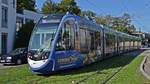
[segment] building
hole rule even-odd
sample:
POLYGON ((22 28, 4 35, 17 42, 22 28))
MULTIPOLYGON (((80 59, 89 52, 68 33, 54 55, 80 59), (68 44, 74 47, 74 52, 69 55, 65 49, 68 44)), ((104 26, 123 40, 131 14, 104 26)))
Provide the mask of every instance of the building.
POLYGON ((24 24, 27 22, 34 21, 32 22, 37 23, 42 16, 43 15, 32 11, 26 10, 21 11, 23 12, 17 13, 16 22, 16 31, 20 31, 19 30, 22 26, 24 24))
POLYGON ((150 48, 150 33, 146 32, 134 31, 136 32, 134 32, 131 34, 142 38, 142 45, 147 46, 149 46, 150 48))
POLYGON ((4 54, 10 52, 13 48, 15 33, 15 28, 16 28, 14 24, 16 24, 16 0, 0 0, 0 54, 4 54))
POLYGON ((18 0, 0 0, 0 54, 5 54, 11 52, 14 46, 14 38, 15 40, 16 31, 18 31, 22 26, 24 24, 29 21, 32 21, 36 23, 42 16, 42 15, 35 12, 30 11, 26 10, 24 10, 20 13, 17 13, 16 10, 16 1, 18 0))
POLYGON ((150 33, 145 33, 146 43, 147 46, 150 47, 150 33))

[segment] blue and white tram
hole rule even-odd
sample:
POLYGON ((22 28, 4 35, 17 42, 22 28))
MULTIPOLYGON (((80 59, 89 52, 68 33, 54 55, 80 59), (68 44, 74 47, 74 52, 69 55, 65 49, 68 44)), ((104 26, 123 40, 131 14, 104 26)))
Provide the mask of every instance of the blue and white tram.
MULTIPOLYGON (((124 47, 129 46, 129 43, 126 43, 125 39, 122 39, 128 37, 127 40, 129 42, 128 38, 133 37, 127 35, 123 33, 108 29, 109 28, 103 28, 94 22, 79 16, 74 15, 70 14, 63 15, 59 14, 50 14, 52 15, 47 15, 41 18, 39 22, 36 25, 32 33, 28 49, 28 62, 30 69, 34 72, 45 74, 50 72, 55 71, 83 66, 86 64, 90 64, 96 61, 109 57, 114 54, 115 55, 119 53, 123 53, 124 52, 126 48, 124 47), (124 45, 127 44, 126 46, 124 45)), ((136 49, 141 45, 137 45, 140 44, 138 38, 137 39, 135 38, 136 43, 134 49, 136 49)))

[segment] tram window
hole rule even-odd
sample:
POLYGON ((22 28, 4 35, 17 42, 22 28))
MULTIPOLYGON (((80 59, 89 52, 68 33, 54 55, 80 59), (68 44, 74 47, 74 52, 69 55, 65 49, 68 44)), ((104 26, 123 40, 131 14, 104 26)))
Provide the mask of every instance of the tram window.
POLYGON ((80 42, 79 33, 76 29, 75 34, 75 50, 80 51, 80 42))
POLYGON ((90 32, 88 31, 86 31, 86 35, 87 39, 86 37, 86 45, 87 43, 86 47, 87 45, 87 49, 89 52, 91 45, 91 39, 90 32))
POLYGON ((42 38, 41 36, 41 44, 44 44, 45 40, 44 39, 44 34, 41 34, 42 38))
POLYGON ((120 50, 123 50, 124 43, 123 38, 122 36, 119 36, 119 46, 120 50))
POLYGON ((90 33, 91 37, 91 46, 90 50, 95 50, 95 36, 93 32, 90 33))
POLYGON ((95 34, 95 45, 96 49, 101 46, 101 41, 100 38, 101 40, 100 36, 100 32, 98 30, 95 34))
POLYGON ((106 45, 108 46, 112 46, 114 41, 113 37, 114 36, 110 34, 106 34, 106 45))
POLYGON ((86 38, 86 30, 84 29, 80 29, 80 45, 81 49, 80 47, 82 53, 86 53, 87 51, 86 38))
POLYGON ((106 33, 106 51, 110 53, 114 51, 115 43, 116 42, 115 39, 115 35, 114 35, 110 33, 106 33))
POLYGON ((75 25, 73 21, 71 20, 69 20, 65 22, 63 27, 61 31, 60 32, 58 41, 56 45, 56 49, 57 51, 62 50, 67 50, 74 49, 75 45, 75 30, 74 32, 75 28, 75 25))
POLYGON ((32 45, 33 47, 33 49, 38 49, 40 46, 40 34, 35 34, 34 40, 32 41, 34 41, 32 45))

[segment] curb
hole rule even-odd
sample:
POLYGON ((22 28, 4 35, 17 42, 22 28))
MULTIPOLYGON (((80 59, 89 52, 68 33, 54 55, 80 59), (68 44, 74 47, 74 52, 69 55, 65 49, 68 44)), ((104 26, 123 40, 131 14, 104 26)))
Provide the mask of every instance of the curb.
POLYGON ((145 77, 150 80, 150 76, 145 72, 143 68, 144 68, 144 64, 146 61, 148 57, 149 56, 145 56, 143 61, 142 62, 140 66, 140 70, 145 77))

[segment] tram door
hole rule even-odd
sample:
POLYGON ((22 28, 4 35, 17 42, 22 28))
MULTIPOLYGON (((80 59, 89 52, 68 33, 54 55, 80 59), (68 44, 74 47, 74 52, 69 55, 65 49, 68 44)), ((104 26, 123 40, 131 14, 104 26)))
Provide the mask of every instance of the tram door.
POLYGON ((101 39, 102 39, 101 31, 97 31, 96 33, 95 31, 95 44, 96 54, 99 60, 103 59, 102 58, 102 43, 101 39))
POLYGON ((76 29, 75 21, 71 19, 69 19, 64 22, 61 30, 60 33, 57 44, 56 45, 56 51, 67 51, 67 52, 75 49, 75 33, 76 35, 75 30, 76 30, 75 27, 76 29))
POLYGON ((69 50, 73 50, 75 46, 75 34, 74 29, 75 25, 74 27, 74 21, 72 20, 68 20, 64 23, 61 33, 61 37, 62 47, 64 47, 64 50, 69 51, 69 50))

